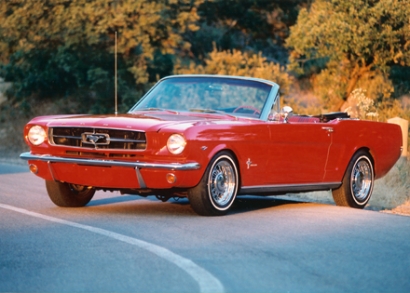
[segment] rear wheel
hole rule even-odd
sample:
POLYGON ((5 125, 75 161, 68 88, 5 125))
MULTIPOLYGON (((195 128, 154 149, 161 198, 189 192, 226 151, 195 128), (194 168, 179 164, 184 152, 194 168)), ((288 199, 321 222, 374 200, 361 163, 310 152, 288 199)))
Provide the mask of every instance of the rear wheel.
POLYGON ((238 172, 236 164, 232 156, 227 152, 221 152, 212 159, 205 172, 199 184, 188 191, 188 196, 192 209, 198 214, 206 216, 216 216, 226 214, 233 203, 236 197, 238 189, 238 172))
POLYGON ((347 206, 355 208, 364 208, 370 199, 373 190, 374 182, 374 175, 373 164, 367 151, 359 151, 354 155, 349 164, 343 179, 342 184, 338 189, 334 189, 332 193, 335 203, 340 206, 347 206))
POLYGON ((50 180, 46 180, 46 188, 49 196, 53 203, 58 206, 63 207, 80 207, 84 206, 90 202, 95 193, 95 189, 85 186, 59 182, 54 181, 50 180))

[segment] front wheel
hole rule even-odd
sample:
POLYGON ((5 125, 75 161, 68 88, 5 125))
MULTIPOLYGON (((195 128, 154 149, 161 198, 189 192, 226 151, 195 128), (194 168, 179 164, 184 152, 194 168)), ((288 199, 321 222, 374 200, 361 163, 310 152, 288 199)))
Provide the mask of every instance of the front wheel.
POLYGON ((341 186, 337 189, 333 189, 332 194, 336 205, 341 206, 346 206, 363 209, 370 199, 373 190, 374 182, 374 175, 373 164, 369 154, 364 151, 358 151, 353 157, 350 162, 346 171, 341 186))
POLYGON ((56 205, 62 207, 80 207, 84 206, 90 202, 95 193, 95 189, 90 187, 85 186, 59 182, 50 180, 46 180, 46 188, 49 196, 52 202, 56 205))
POLYGON ((188 191, 188 198, 193 210, 200 215, 209 216, 225 215, 233 203, 236 197, 238 189, 238 170, 235 161, 230 153, 226 152, 221 152, 214 157, 209 164, 199 184, 188 191))

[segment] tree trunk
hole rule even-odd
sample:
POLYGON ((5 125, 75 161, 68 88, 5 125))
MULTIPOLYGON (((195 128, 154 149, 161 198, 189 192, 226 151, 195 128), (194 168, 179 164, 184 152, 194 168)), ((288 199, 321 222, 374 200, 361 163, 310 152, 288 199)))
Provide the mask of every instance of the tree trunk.
POLYGON ((346 91, 346 95, 345 99, 340 102, 338 106, 338 110, 340 111, 342 106, 348 99, 350 95, 356 88, 358 82, 366 73, 370 71, 372 65, 364 66, 360 66, 357 62, 350 75, 350 78, 347 84, 346 91))

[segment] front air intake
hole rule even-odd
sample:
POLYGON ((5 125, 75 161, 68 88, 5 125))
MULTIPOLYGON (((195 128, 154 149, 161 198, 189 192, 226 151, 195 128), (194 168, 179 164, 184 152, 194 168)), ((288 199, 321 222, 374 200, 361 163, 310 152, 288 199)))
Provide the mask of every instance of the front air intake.
POLYGON ((113 149, 136 150, 146 150, 146 137, 145 132, 140 131, 113 129, 95 128, 62 127, 52 127, 49 132, 50 144, 61 146, 67 146, 91 149, 113 149))

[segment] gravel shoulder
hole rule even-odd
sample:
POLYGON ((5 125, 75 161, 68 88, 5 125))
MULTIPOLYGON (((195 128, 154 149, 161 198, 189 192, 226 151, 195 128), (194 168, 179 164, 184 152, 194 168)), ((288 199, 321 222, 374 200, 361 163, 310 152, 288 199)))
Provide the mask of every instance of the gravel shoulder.
POLYGON ((410 216, 410 200, 408 200, 408 201, 401 205, 394 208, 390 210, 382 210, 381 212, 392 214, 395 214, 405 216, 410 216))

